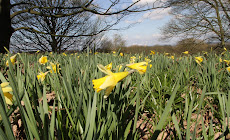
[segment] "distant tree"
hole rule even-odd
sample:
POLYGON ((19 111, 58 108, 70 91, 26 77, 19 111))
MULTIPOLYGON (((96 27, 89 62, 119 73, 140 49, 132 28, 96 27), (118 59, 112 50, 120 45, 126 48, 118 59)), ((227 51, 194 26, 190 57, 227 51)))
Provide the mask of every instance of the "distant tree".
MULTIPOLYGON (((68 34, 63 37, 74 37, 98 35, 99 34, 110 29, 119 22, 122 18, 126 16, 130 13, 141 12, 154 9, 159 8, 169 7, 169 5, 153 6, 155 5, 137 5, 142 0, 138 0, 134 2, 118 0, 105 1, 103 0, 99 1, 91 0, 58 0, 66 3, 62 5, 52 5, 53 0, 47 1, 42 0, 38 0, 39 4, 36 3, 32 0, 0 0, 0 20, 1 18, 0 27, 0 52, 5 53, 4 45, 8 50, 9 48, 10 38, 15 31, 24 30, 31 32, 36 32, 42 34, 49 34, 51 33, 46 31, 45 32, 41 31, 36 27, 38 23, 34 22, 32 27, 24 26, 26 27, 20 27, 16 29, 13 28, 12 23, 13 19, 20 15, 27 15, 22 19, 16 21, 21 21, 28 20, 32 16, 41 16, 45 18, 51 18, 59 20, 63 17, 72 16, 86 13, 90 13, 94 15, 93 17, 95 18, 99 16, 105 20, 103 27, 99 28, 94 32, 83 32, 82 34, 74 35, 68 34), (45 3, 49 3, 53 6, 47 5, 47 7, 43 5, 45 3), (62 11, 60 12, 49 13, 49 11, 62 11)), ((58 33, 56 34, 51 34, 53 37, 64 36, 58 33)))
POLYGON ((207 50, 208 45, 202 40, 194 38, 187 38, 183 39, 177 42, 176 49, 176 51, 180 52, 189 51, 191 53, 196 53, 202 51, 207 50))
POLYGON ((230 21, 230 12, 229 8, 230 2, 229 0, 168 0, 170 1, 174 1, 174 2, 171 8, 171 13, 174 17, 171 21, 162 28, 162 35, 163 33, 165 39, 176 37, 180 37, 189 38, 191 37, 196 38, 201 38, 208 39, 213 40, 211 41, 218 40, 223 48, 224 46, 225 48, 225 42, 229 40, 230 38, 230 27, 229 29, 230 21))
POLYGON ((178 41, 177 45, 180 46, 192 46, 201 45, 205 44, 203 40, 201 40, 193 38, 185 38, 187 39, 183 39, 179 41, 178 41))
POLYGON ((126 42, 122 37, 122 36, 118 34, 114 34, 113 39, 113 49, 115 50, 121 48, 121 47, 125 47, 126 46, 126 42))
POLYGON ((110 52, 111 51, 113 47, 113 43, 112 40, 107 37, 103 37, 101 41, 101 43, 99 47, 97 49, 104 52, 110 52))
POLYGON ((122 47, 125 47, 126 46, 126 42, 122 37, 122 36, 118 34, 114 34, 112 39, 107 38, 109 37, 104 37, 101 42, 100 49, 105 52, 115 51, 122 47))

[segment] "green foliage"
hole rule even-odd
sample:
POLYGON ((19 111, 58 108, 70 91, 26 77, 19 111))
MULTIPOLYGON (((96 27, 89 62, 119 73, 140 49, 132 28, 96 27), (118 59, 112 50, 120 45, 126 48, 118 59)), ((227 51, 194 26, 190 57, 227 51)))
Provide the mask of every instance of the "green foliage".
MULTIPOLYGON (((92 80, 100 78, 105 75, 97 69, 97 64, 108 65, 111 61, 113 65, 112 72, 118 72, 118 65, 123 65, 121 72, 125 70, 125 64, 128 64, 132 55, 128 54, 120 56, 118 51, 116 54, 108 54, 104 53, 94 54, 88 51, 87 53, 68 55, 67 56, 55 54, 42 54, 48 57, 48 63, 41 65, 38 62, 41 54, 18 54, 16 65, 9 63, 9 67, 5 67, 5 61, 0 62, 3 67, 1 68, 0 77, 1 82, 9 81, 13 91, 13 106, 6 105, 2 91, 0 89, 0 105, 2 121, 0 121, 0 139, 15 139, 19 138, 28 139, 133 139, 139 139, 146 136, 153 139, 160 138, 165 139, 166 136, 171 139, 211 139, 219 137, 215 134, 220 133, 220 138, 224 137, 228 134, 230 109, 229 86, 230 74, 226 69, 227 65, 223 62, 218 62, 220 57, 228 60, 230 56, 228 52, 221 56, 210 53, 204 56, 204 60, 199 66, 195 61, 193 56, 188 55, 172 59, 167 56, 160 54, 153 55, 135 54, 136 58, 136 62, 143 62, 147 56, 151 61, 152 67, 148 66, 146 73, 142 75, 138 73, 133 73, 118 83, 107 99, 103 98, 105 90, 101 90, 98 94, 93 88, 92 80), (47 66, 50 66, 49 62, 58 62, 61 69, 60 73, 48 73, 44 81, 37 80, 37 76, 39 72, 44 72, 48 71, 47 66), (12 130, 17 120, 21 120, 20 134, 18 135, 12 130)), ((1 57, 9 60, 9 56, 7 57, 0 55, 1 57)))

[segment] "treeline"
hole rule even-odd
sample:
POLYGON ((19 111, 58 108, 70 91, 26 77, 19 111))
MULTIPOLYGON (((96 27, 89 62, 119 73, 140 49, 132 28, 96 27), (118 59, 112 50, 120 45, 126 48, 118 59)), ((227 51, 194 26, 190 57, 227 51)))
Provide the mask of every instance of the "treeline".
MULTIPOLYGON (((154 51, 160 53, 168 53, 178 55, 182 54, 182 52, 189 51, 189 54, 205 53, 208 52, 215 51, 217 54, 223 52, 223 48, 222 48, 220 43, 207 43, 202 40, 191 38, 183 39, 177 42, 176 45, 160 45, 148 46, 138 45, 126 46, 126 44, 122 37, 118 35, 115 35, 115 39, 110 40, 106 40, 107 43, 105 45, 107 46, 102 46, 102 48, 97 49, 97 51, 104 52, 119 51, 125 53, 144 53, 148 54, 152 51, 154 51), (116 42, 116 44, 112 43, 115 42, 116 42)), ((228 49, 230 49, 230 43, 226 43, 226 46, 224 46, 228 49)))

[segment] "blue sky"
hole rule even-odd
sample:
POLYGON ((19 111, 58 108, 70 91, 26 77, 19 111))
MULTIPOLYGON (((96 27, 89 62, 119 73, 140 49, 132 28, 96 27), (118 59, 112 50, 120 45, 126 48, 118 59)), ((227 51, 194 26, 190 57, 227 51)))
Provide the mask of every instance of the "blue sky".
MULTIPOLYGON (((142 13, 136 14, 134 14, 128 17, 117 25, 116 28, 121 28, 133 23, 137 23, 135 25, 130 28, 126 30, 112 31, 109 32, 108 35, 111 36, 114 34, 118 34, 120 35, 126 40, 127 46, 134 45, 145 45, 149 46, 158 45, 172 45, 176 44, 177 40, 178 39, 173 39, 169 41, 165 41, 159 40, 162 35, 161 34, 160 28, 162 28, 172 17, 167 13, 171 10, 169 8, 167 9, 158 9, 142 13)), ((154 0, 141 0, 144 2, 152 1, 154 0)))

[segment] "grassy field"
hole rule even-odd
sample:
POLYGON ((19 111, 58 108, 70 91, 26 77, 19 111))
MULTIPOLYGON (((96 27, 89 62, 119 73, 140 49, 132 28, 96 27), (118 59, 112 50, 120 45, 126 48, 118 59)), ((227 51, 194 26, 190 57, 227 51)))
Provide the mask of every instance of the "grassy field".
POLYGON ((218 55, 213 52, 202 54, 181 54, 181 56, 173 56, 169 54, 160 53, 150 54, 130 54, 124 53, 123 56, 119 52, 109 53, 88 53, 66 54, 44 53, 28 54, 22 53, 16 55, 14 61, 11 54, 6 55, 0 54, 0 67, 1 65, 0 79, 2 84, 0 90, 0 113, 1 117, 0 126, 0 139, 29 139, 33 140, 60 139, 84 139, 88 140, 97 139, 181 139, 203 139, 207 140, 212 139, 229 139, 230 117, 230 73, 227 68, 230 64, 230 52, 223 50, 222 54, 218 55), (117 84, 106 99, 104 95, 110 83, 117 84), (100 65, 105 66, 112 63, 111 72, 100 65), (132 66, 126 64, 143 62, 141 66, 132 66), (98 79, 102 77, 93 84, 92 80, 98 79), (98 93, 94 88, 102 90, 98 93), (41 56, 47 56, 47 61, 41 56), (9 85, 2 85, 7 82, 9 82, 9 85), (106 80, 102 78, 107 75, 106 80), (8 66, 5 64, 8 59, 8 66), (114 73, 122 72, 119 75, 114 73), (111 79, 107 78, 112 75, 111 79))

